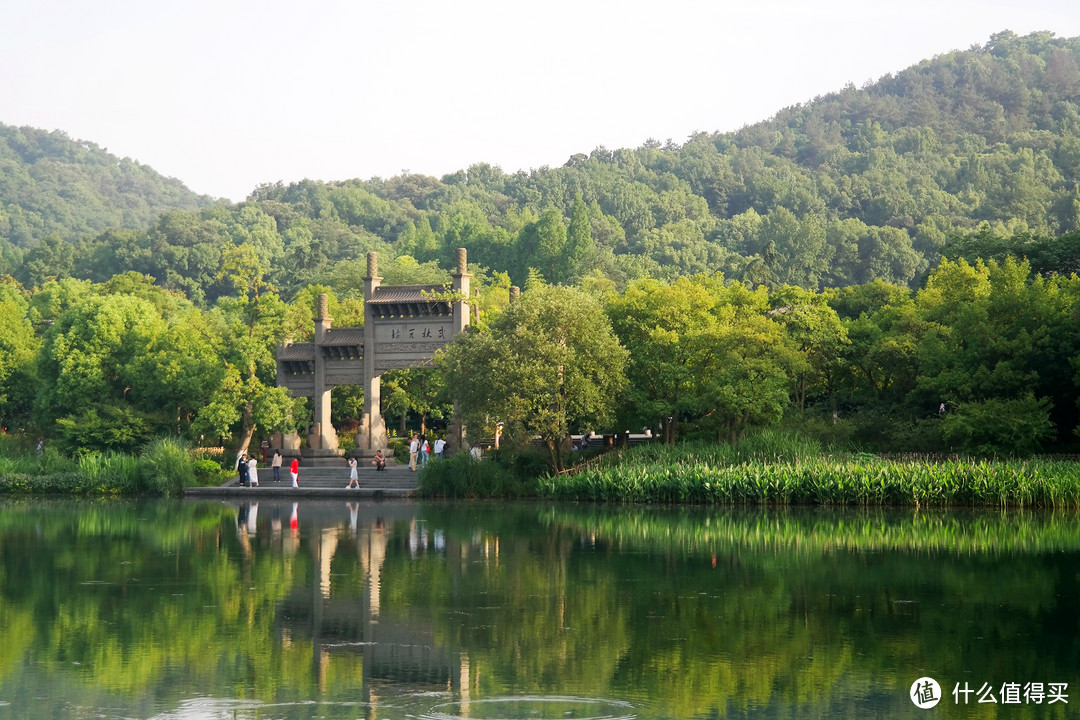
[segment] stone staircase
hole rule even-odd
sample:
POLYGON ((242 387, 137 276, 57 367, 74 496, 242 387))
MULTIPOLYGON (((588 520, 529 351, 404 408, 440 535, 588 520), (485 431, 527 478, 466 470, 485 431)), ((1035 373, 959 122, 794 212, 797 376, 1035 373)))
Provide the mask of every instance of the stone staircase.
POLYGON ((235 474, 225 485, 209 488, 187 488, 184 494, 191 496, 227 496, 260 495, 307 497, 411 497, 415 495, 418 487, 417 473, 410 470, 407 465, 388 464, 385 470, 377 471, 371 466, 357 465, 359 488, 347 489, 349 482, 349 469, 343 462, 340 467, 300 467, 298 478, 299 488, 292 488, 288 468, 282 467, 280 482, 274 482, 272 469, 268 467, 258 467, 259 486, 245 487, 240 485, 235 474))

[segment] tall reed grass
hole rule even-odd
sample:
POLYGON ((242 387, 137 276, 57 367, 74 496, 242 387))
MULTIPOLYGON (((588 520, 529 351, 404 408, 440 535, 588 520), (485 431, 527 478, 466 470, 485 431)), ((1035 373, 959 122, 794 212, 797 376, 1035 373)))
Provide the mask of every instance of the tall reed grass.
POLYGON ((186 444, 177 438, 167 437, 152 441, 143 451, 138 458, 139 477, 142 489, 150 494, 167 496, 180 494, 184 488, 196 484, 196 479, 193 459, 186 444))
POLYGON ((78 471, 82 476, 87 491, 105 494, 111 493, 130 494, 136 491, 139 485, 139 458, 125 454, 108 452, 110 453, 92 453, 81 456, 77 461, 78 471))
POLYGON ((768 435, 730 446, 697 444, 632 448, 611 461, 576 473, 542 479, 539 483, 540 496, 552 499, 649 503, 879 505, 928 506, 978 506, 1080 508, 1080 464, 1070 462, 961 460, 895 462, 864 455, 829 456, 803 441, 768 435))
POLYGON ((70 494, 83 495, 131 495, 143 493, 158 495, 177 495, 186 487, 195 484, 200 480, 211 482, 217 480, 222 472, 219 465, 208 460, 195 461, 183 440, 164 438, 151 442, 138 456, 111 452, 101 453, 93 452, 70 458, 48 445, 39 455, 33 447, 5 438, 0 443, 0 493, 70 494))

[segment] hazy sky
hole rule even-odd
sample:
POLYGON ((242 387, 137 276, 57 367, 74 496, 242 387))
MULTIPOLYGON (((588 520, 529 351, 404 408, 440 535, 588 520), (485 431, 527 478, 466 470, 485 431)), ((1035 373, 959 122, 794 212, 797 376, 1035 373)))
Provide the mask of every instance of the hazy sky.
POLYGON ((1022 35, 1043 29, 1068 38, 1080 35, 1080 9, 1075 0, 890 0, 785 0, 622 2, 583 0, 381 0, 240 1, 236 0, 0 0, 0 123, 64 131, 177 178, 197 192, 240 201, 262 182, 387 177, 406 171, 438 176, 484 161, 510 172, 564 163, 573 153, 638 146, 650 138, 683 142, 694 131, 734 130, 850 83, 859 85, 932 56, 987 43, 991 34, 1007 29, 1022 35))

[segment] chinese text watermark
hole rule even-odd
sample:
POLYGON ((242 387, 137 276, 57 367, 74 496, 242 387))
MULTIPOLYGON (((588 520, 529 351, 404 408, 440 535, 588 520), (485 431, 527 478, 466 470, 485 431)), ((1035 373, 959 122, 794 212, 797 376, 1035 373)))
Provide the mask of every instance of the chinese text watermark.
MULTIPOLYGON (((973 688, 968 681, 961 683, 957 682, 951 692, 954 704, 963 705, 983 703, 1024 705, 1033 704, 1038 705, 1060 703, 1068 704, 1068 683, 1060 682, 1004 682, 999 687, 986 682, 980 683, 978 688, 973 688)), ((928 709, 937 705, 943 699, 940 684, 931 677, 921 677, 910 686, 909 697, 916 706, 923 709, 928 709)))

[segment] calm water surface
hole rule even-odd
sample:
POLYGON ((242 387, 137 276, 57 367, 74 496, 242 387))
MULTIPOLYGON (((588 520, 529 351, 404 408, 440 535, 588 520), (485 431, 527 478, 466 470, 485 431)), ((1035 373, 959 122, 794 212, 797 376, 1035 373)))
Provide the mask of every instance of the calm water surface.
POLYGON ((1080 524, 1076 515, 896 511, 653 509, 570 505, 357 503, 55 502, 0 500, 0 718, 125 718, 182 720, 556 718, 1035 718, 1080 716, 1080 524), (925 676, 939 683, 937 707, 921 710, 911 699, 912 683, 925 676))

